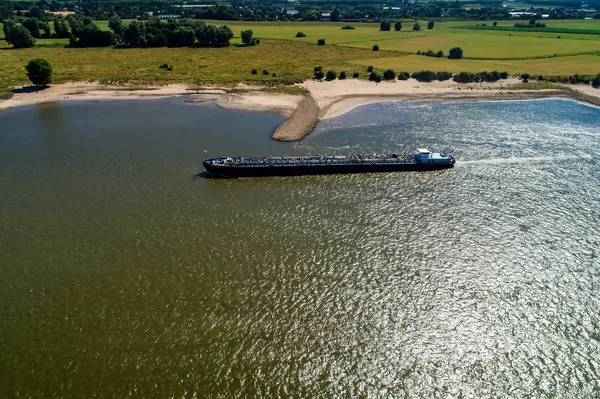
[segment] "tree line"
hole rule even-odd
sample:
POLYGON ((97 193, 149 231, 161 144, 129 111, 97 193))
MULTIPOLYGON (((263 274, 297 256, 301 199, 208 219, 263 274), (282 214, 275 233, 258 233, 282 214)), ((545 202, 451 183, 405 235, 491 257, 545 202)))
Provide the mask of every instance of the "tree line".
MULTIPOLYGON (((146 21, 132 21, 129 25, 125 25, 117 15, 110 16, 108 23, 110 31, 101 30, 91 18, 78 15, 70 15, 66 18, 57 15, 53 20, 54 32, 51 32, 49 21, 41 21, 36 18, 23 18, 18 22, 12 19, 5 20, 3 29, 7 42, 17 48, 34 47, 36 38, 46 37, 69 38, 69 47, 105 47, 113 45, 119 47, 217 47, 228 47, 234 35, 231 29, 226 25, 220 26, 208 25, 201 21, 187 20, 169 20, 164 22, 157 18, 152 18, 146 21)), ((242 31, 242 42, 246 45, 257 45, 260 41, 253 37, 251 30, 242 31)))

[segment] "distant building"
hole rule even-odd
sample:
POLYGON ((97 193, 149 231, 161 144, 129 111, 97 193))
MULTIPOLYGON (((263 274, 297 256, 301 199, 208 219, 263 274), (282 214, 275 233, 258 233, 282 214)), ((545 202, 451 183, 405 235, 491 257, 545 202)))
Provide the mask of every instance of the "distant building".
POLYGON ((331 16, 330 13, 321 13, 321 18, 319 18, 323 21, 329 21, 331 16))
POLYGON ((181 15, 159 15, 158 17, 161 19, 180 19, 181 17, 181 15))

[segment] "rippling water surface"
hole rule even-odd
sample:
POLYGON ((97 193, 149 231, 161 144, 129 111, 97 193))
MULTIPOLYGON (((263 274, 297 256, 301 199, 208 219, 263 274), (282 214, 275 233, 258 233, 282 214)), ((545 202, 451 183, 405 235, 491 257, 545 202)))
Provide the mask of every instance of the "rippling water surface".
POLYGON ((136 102, 66 103, 16 109, 0 113, 0 380, 1 397, 117 397, 280 398, 517 397, 599 398, 600 392, 600 110, 566 100, 478 103, 385 103, 361 107, 341 117, 323 122, 300 145, 274 142, 268 138, 282 118, 274 114, 231 111, 174 100, 136 102), (439 172, 223 180, 198 178, 204 147, 216 155, 408 152, 425 145, 433 149, 456 148, 457 167, 439 172))

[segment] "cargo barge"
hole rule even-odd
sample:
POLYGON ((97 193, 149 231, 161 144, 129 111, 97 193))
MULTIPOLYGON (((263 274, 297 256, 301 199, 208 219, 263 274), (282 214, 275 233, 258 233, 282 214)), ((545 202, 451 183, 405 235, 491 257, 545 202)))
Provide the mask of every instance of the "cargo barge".
POLYGON ((303 156, 269 157, 224 157, 208 159, 202 163, 208 174, 221 177, 253 177, 334 174, 389 172, 439 170, 453 167, 455 162, 454 157, 446 152, 431 152, 425 148, 421 148, 413 155, 392 154, 346 155, 303 156))

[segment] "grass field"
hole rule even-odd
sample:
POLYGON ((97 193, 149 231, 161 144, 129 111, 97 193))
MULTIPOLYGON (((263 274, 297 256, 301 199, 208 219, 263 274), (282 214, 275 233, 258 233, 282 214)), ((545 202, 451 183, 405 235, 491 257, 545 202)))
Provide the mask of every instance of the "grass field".
MULTIPOLYGON (((478 21, 436 22, 434 30, 427 30, 427 21, 421 21, 421 31, 412 31, 413 21, 403 21, 402 31, 381 32, 378 24, 353 24, 354 30, 342 30, 343 23, 291 23, 216 21, 205 21, 217 25, 228 24, 237 36, 232 42, 240 42, 239 34, 242 29, 252 29, 255 37, 261 38, 261 44, 254 47, 233 47, 221 49, 188 48, 124 49, 101 48, 77 49, 64 48, 67 39, 39 39, 36 47, 29 49, 10 49, 5 42, 0 41, 0 91, 28 82, 23 67, 30 58, 42 57, 50 61, 55 68, 54 81, 61 82, 72 80, 94 80, 148 84, 183 82, 193 84, 233 84, 241 81, 262 83, 266 82, 287 83, 311 78, 314 66, 319 65, 328 70, 365 73, 366 66, 371 65, 380 70, 388 68, 411 72, 423 69, 457 72, 462 71, 504 70, 514 74, 526 72, 532 75, 566 75, 579 74, 594 75, 600 72, 600 34, 600 21, 577 20, 573 21, 544 21, 550 30, 513 30, 514 21, 499 21, 498 26, 509 30, 477 28, 478 21), (416 51, 441 50, 447 55, 449 49, 456 46, 463 48, 465 58, 460 60, 419 56, 415 55, 416 51), (157 68, 162 63, 173 64, 173 72, 157 68), (317 46, 316 41, 321 38, 326 39, 326 46, 317 46), (295 38, 297 32, 304 32, 308 37, 295 38), (382 51, 375 52, 370 49, 376 43, 382 51), (250 73, 254 67, 259 71, 255 76, 250 73), (269 71, 268 75, 262 75, 263 69, 269 71), (558 35, 551 30, 562 30, 558 35)), ((107 21, 97 21, 101 29, 107 29, 107 21)))

